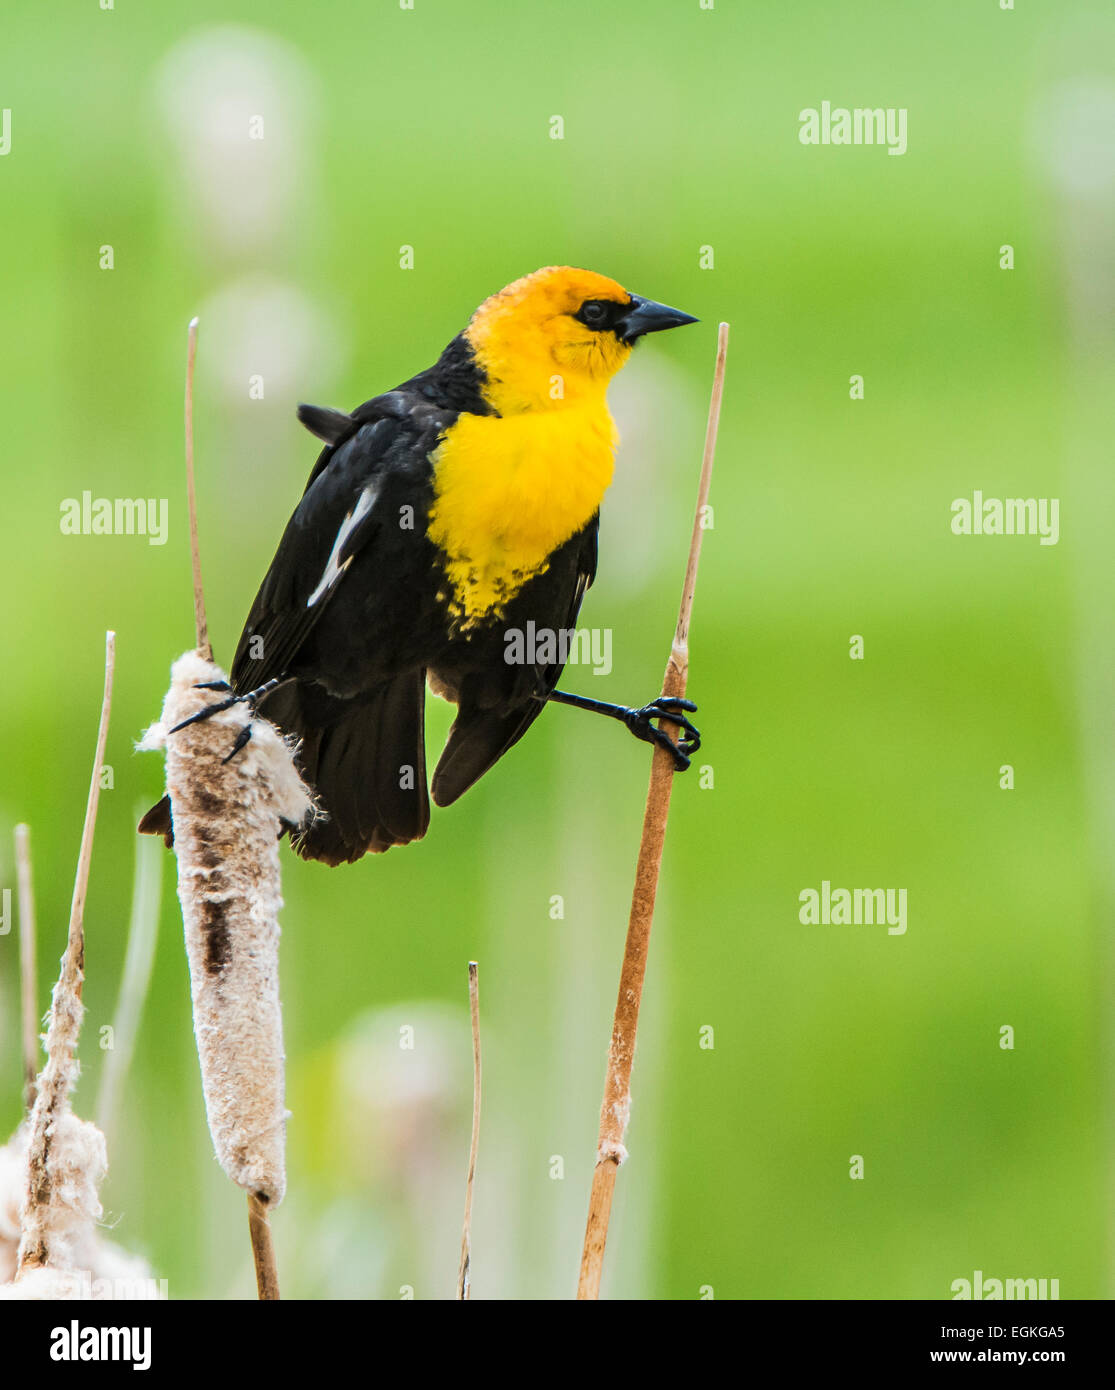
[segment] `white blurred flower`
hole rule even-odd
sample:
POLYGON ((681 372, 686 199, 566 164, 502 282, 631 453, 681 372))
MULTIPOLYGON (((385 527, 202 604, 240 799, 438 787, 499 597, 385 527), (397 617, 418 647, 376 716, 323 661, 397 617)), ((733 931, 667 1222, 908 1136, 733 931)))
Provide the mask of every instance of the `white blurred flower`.
POLYGON ((205 355, 199 355, 199 373, 213 382, 227 402, 235 406, 250 406, 252 379, 259 378, 264 400, 291 403, 297 399, 313 399, 316 384, 337 381, 347 357, 347 336, 321 304, 294 285, 257 274, 226 284, 201 306, 199 315, 205 355))
POLYGON ((201 230, 226 253, 259 250, 281 239, 297 207, 306 206, 311 193, 307 186, 317 108, 315 75, 294 47, 268 33, 244 27, 227 25, 204 27, 181 40, 166 55, 155 72, 155 97, 174 149, 181 192, 201 230))
POLYGON ((1031 139, 1038 156, 1056 185, 1067 195, 1085 199, 1115 192, 1115 84, 1098 78, 1082 76, 1058 84, 1037 102, 1031 113, 1031 139))

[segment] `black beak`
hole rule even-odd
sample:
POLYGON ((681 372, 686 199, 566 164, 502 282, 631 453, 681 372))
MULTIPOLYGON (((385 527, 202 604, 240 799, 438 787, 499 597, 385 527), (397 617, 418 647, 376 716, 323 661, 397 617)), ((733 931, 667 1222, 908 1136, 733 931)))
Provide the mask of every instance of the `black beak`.
POLYGON ((699 321, 695 317, 660 303, 632 295, 630 309, 615 325, 615 331, 623 343, 631 345, 642 335, 692 323, 699 321))

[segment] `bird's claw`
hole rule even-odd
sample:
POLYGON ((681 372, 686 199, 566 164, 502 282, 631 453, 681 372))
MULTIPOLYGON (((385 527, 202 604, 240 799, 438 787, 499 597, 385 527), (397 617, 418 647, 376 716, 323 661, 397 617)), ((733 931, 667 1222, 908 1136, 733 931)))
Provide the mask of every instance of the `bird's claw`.
MULTIPOLYGON (((176 725, 168 733, 173 734, 189 726, 207 719, 240 703, 247 703, 250 714, 254 715, 257 703, 282 682, 275 679, 252 691, 241 694, 230 694, 227 699, 209 704, 197 713, 176 725)), ((251 718, 248 722, 239 732, 231 751, 221 762, 227 765, 251 739, 251 718)), ((232 690, 227 681, 216 681, 196 684, 194 689, 221 690, 232 690)))
POLYGON ((226 765, 245 747, 252 737, 252 724, 250 720, 239 732, 231 750, 227 756, 222 759, 222 765, 226 765))
MULTIPOLYGON (((196 723, 202 722, 244 701, 250 701, 250 695, 239 695, 233 694, 229 698, 207 705, 200 711, 179 723, 169 730, 170 735, 196 723)), ((213 688, 198 686, 197 688, 213 688)))
POLYGON ((695 702, 675 697, 661 696, 641 708, 628 710, 624 718, 625 725, 640 740, 656 743, 673 755, 676 771, 684 771, 690 766, 691 758, 701 746, 700 732, 681 711, 695 712, 697 708, 695 702), (665 719, 679 727, 681 735, 676 743, 667 732, 653 724, 654 719, 665 719))

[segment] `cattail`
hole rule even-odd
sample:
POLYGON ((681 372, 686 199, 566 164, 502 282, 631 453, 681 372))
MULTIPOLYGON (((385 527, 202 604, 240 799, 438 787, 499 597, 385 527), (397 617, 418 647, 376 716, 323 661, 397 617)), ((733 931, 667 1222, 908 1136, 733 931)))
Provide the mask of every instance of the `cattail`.
POLYGON ((70 1096, 80 1072, 76 1052, 83 1012, 82 993, 85 960, 84 911, 110 714, 115 662, 115 633, 107 632, 104 687, 96 748, 72 898, 67 942, 53 994, 46 1039, 47 1061, 37 1083, 35 1099, 28 1121, 26 1194, 21 1213, 21 1240, 18 1257, 19 1276, 34 1268, 53 1265, 68 1268, 69 1255, 67 1236, 72 1217, 98 1219, 97 1186, 107 1166, 103 1136, 94 1127, 74 1118, 70 1108, 70 1096))
POLYGON ((225 703, 220 695, 199 687, 225 683, 224 673, 212 662, 201 574, 195 498, 192 407, 198 319, 188 325, 185 403, 185 452, 197 647, 176 661, 160 721, 147 730, 140 749, 164 748, 172 830, 166 841, 174 844, 190 974, 194 1021, 208 1123, 219 1160, 227 1175, 247 1192, 250 1234, 260 1299, 278 1299, 279 1285, 268 1211, 282 1200, 285 1189, 284 1060, 279 992, 278 911, 281 906, 278 842, 283 828, 301 824, 313 811, 312 801, 293 765, 293 750, 271 724, 255 717, 245 702, 232 703, 199 722, 178 727, 211 705, 225 703))
POLYGON ((190 972, 194 1022, 208 1122, 219 1160, 227 1175, 265 1209, 279 1204, 285 1191, 284 1145, 285 1137, 284 1074, 278 964, 280 889, 279 840, 284 825, 300 824, 312 810, 311 800, 294 767, 291 750, 275 728, 241 702, 171 734, 170 730, 225 695, 196 687, 226 679, 217 666, 192 650, 176 660, 160 721, 147 731, 140 749, 166 748, 167 788, 171 802, 180 899, 190 972), (234 743, 250 727, 248 742, 230 758, 234 743))
MULTIPOLYGON (((153 1285, 147 1265, 102 1239, 97 1228, 103 1216, 98 1190, 107 1170, 106 1143, 98 1127, 74 1115, 69 1099, 79 1076, 77 1049, 83 1013, 82 993, 85 967, 84 912, 110 713, 115 659, 115 634, 106 634, 105 680, 98 736, 73 893, 66 947, 53 993, 45 1042, 47 1060, 33 1088, 34 1101, 28 1118, 0 1154, 0 1298, 43 1299, 101 1296, 106 1287, 111 1297, 153 1297, 153 1285)), ((30 876, 28 837, 24 826, 20 843, 21 909, 30 915, 30 876)), ((28 933, 31 924, 25 918, 20 928, 28 933)))
POLYGON ((48 1263, 26 1266, 16 1279, 22 1220, 27 1218, 28 1126, 23 1124, 6 1146, 0 1147, 0 1300, 45 1300, 81 1298, 151 1299, 165 1296, 166 1285, 155 1279, 148 1262, 104 1238, 100 1226, 103 1216, 98 1190, 107 1170, 105 1141, 98 1129, 66 1110, 54 1125, 49 1159, 54 1197, 34 1218, 48 1263))

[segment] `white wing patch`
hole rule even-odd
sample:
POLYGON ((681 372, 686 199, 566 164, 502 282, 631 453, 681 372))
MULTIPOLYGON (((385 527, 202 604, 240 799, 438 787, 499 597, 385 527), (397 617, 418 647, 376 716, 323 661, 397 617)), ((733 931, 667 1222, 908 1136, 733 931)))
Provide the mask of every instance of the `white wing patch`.
POLYGON ((355 528, 371 511, 377 499, 379 491, 378 483, 373 482, 363 489, 353 510, 347 515, 338 532, 335 542, 319 583, 307 601, 307 608, 313 607, 325 595, 331 591, 351 562, 352 556, 347 557, 342 564, 338 564, 338 557, 355 528))

